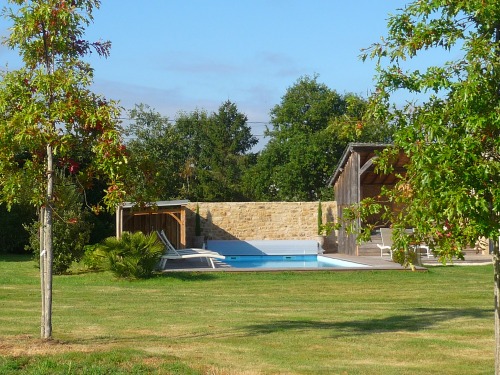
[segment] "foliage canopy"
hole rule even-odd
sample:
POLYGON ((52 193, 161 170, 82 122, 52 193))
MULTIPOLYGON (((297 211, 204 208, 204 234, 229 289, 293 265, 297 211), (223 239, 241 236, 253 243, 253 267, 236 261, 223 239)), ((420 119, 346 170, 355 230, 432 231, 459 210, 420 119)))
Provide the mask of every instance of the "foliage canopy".
POLYGON ((209 113, 204 110, 196 110, 189 113, 180 112, 173 123, 145 105, 139 105, 129 113, 135 121, 128 130, 135 138, 128 143, 131 154, 131 181, 136 187, 135 195, 143 199, 131 198, 137 201, 146 201, 179 198, 201 201, 231 201, 246 200, 241 187, 241 182, 244 171, 254 162, 255 156, 250 150, 257 143, 257 139, 253 136, 245 114, 241 113, 233 102, 226 101, 219 107, 217 112, 209 113))
POLYGON ((444 259, 463 256, 461 250, 481 237, 497 238, 500 227, 500 120, 498 115, 500 107, 500 26, 498 22, 500 11, 496 2, 486 4, 482 1, 415 1, 388 20, 388 36, 365 51, 362 57, 378 59, 377 90, 371 99, 370 108, 371 114, 381 121, 395 124, 394 148, 386 150, 378 162, 380 170, 390 170, 391 158, 402 149, 410 158, 406 173, 393 190, 386 190, 385 195, 388 200, 398 203, 402 208, 399 212, 387 212, 386 218, 399 232, 395 239, 398 246, 407 247, 409 242, 402 230, 409 227, 416 228, 414 241, 421 241, 431 245, 438 256, 444 259), (421 71, 410 67, 407 59, 417 59, 429 49, 453 50, 455 59, 438 66, 431 66, 421 71), (402 107, 395 104, 393 99, 402 92, 406 92, 416 98, 402 107))
POLYGON ((25 66, 15 71, 4 70, 0 72, 0 174, 2 178, 0 184, 0 199, 9 205, 25 200, 37 206, 45 205, 48 144, 54 157, 54 168, 64 169, 79 180, 80 186, 89 187, 94 178, 101 176, 107 178, 112 188, 107 190, 106 201, 112 204, 118 200, 123 188, 120 184, 120 168, 126 161, 117 123, 120 110, 116 102, 104 98, 90 91, 93 75, 92 67, 81 58, 93 50, 105 57, 109 54, 110 42, 93 42, 83 41, 84 27, 92 21, 92 7, 99 7, 99 2, 92 0, 69 2, 52 0, 31 2, 11 1, 17 8, 3 11, 13 24, 10 35, 5 42, 8 47, 18 49, 25 66))
POLYGON ((298 79, 295 84, 288 88, 280 103, 271 110, 271 120, 272 128, 266 131, 269 141, 258 157, 256 165, 246 173, 245 180, 247 190, 254 200, 287 201, 311 201, 331 198, 331 189, 326 189, 327 182, 348 142, 361 141, 386 142, 391 136, 391 127, 382 123, 377 123, 366 117, 367 101, 357 95, 350 93, 341 95, 318 81, 318 77, 305 76, 298 79))

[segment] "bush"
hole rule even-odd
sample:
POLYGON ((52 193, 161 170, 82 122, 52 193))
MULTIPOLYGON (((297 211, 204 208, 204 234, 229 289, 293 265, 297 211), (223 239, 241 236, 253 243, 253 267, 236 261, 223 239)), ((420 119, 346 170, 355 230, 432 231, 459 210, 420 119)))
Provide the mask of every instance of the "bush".
POLYGON ((110 237, 104 240, 101 244, 97 245, 95 250, 91 254, 87 254, 86 259, 88 260, 87 264, 93 264, 94 268, 101 267, 105 269, 109 269, 117 277, 130 279, 147 278, 152 276, 157 265, 164 250, 163 245, 159 243, 155 232, 148 235, 138 232, 133 233, 123 232, 121 239, 110 237), (101 264, 96 259, 100 257, 102 260, 101 264))
MULTIPOLYGON (((89 241, 92 225, 89 221, 91 213, 86 209, 82 209, 82 197, 74 185, 62 178, 62 182, 58 189, 58 195, 54 205, 53 226, 53 270, 54 274, 60 274, 64 273, 71 267, 72 263, 81 260, 85 251, 85 246, 89 241)), ((25 226, 29 233, 30 237, 28 249, 33 251, 38 262, 39 260, 40 245, 39 238, 40 221, 34 221, 32 224, 25 226)))
POLYGON ((89 244, 96 244, 101 242, 105 239, 115 234, 115 219, 112 213, 106 212, 101 212, 98 214, 90 213, 88 220, 92 225, 92 230, 90 235, 89 244))
POLYGON ((85 246, 85 252, 82 258, 82 262, 85 267, 90 270, 95 271, 99 271, 104 270, 105 264, 104 259, 97 251, 99 244, 91 244, 85 246))

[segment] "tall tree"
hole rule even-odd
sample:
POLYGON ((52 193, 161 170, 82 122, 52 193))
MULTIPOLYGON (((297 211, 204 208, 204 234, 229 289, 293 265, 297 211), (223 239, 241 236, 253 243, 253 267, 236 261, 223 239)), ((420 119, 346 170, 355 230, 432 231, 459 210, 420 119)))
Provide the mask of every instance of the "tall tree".
POLYGON ((182 140, 174 125, 166 118, 145 104, 139 104, 128 113, 133 122, 126 131, 132 137, 127 146, 130 155, 126 179, 130 187, 127 199, 137 202, 147 202, 177 198, 181 198, 181 190, 183 182, 182 171, 185 165, 185 156, 182 146, 182 140))
POLYGON ((204 110, 197 109, 189 113, 180 112, 173 123, 146 105, 138 105, 129 113, 133 122, 127 130, 132 137, 128 144, 130 159, 127 177, 130 181, 131 188, 129 198, 138 201, 148 201, 163 199, 185 198, 194 200, 215 201, 230 201, 245 200, 241 186, 242 174, 254 160, 254 154, 248 151, 258 142, 252 134, 245 115, 238 111, 237 105, 227 100, 220 106, 217 112, 209 113, 204 110))
POLYGON ((251 129, 247 122, 247 116, 238 111, 237 105, 227 100, 219 107, 218 111, 209 115, 204 111, 195 111, 189 114, 182 114, 177 118, 175 126, 183 141, 186 157, 183 175, 187 183, 184 190, 185 196, 198 200, 215 201, 229 201, 246 200, 241 187, 242 173, 250 166, 254 159, 254 155, 249 151, 257 143, 257 139, 251 134, 251 129))
POLYGON ((271 120, 272 128, 267 130, 266 134, 270 140, 259 156, 256 166, 246 173, 245 182, 246 189, 253 199, 260 200, 308 201, 332 198, 327 195, 332 189, 326 189, 327 180, 331 175, 347 143, 353 141, 386 141, 390 136, 390 127, 378 125, 364 118, 368 101, 354 94, 341 95, 318 81, 318 77, 305 76, 298 79, 294 85, 288 88, 280 104, 271 109, 271 120))
POLYGON ((120 171, 126 160, 116 120, 120 112, 117 104, 93 93, 89 90, 93 77, 93 69, 81 59, 93 50, 100 56, 108 57, 110 42, 89 42, 83 39, 84 29, 92 20, 92 11, 100 5, 99 0, 36 0, 30 1, 10 0, 11 8, 4 10, 4 15, 13 23, 5 45, 13 49, 18 49, 24 64, 19 70, 1 72, 0 92, 0 200, 10 205, 25 199, 42 210, 40 252, 41 257, 42 313, 41 335, 45 340, 52 337, 52 273, 53 251, 52 227, 55 214, 54 203, 58 193, 54 185, 55 170, 61 165, 70 172, 81 187, 88 187, 92 180, 99 177, 106 179, 110 183, 103 202, 111 206, 120 201, 123 194, 123 186, 120 180, 120 171))
POLYGON ((415 228, 414 241, 422 241, 431 245, 435 253, 443 259, 462 256, 462 249, 482 236, 495 241, 494 252, 495 330, 497 347, 495 361, 495 373, 500 373, 500 261, 497 241, 500 228, 500 3, 496 1, 468 0, 436 0, 432 1, 414 1, 388 19, 388 35, 364 52, 363 58, 371 57, 378 61, 378 69, 376 90, 371 100, 371 113, 382 121, 395 124, 397 128, 393 148, 385 151, 378 163, 380 169, 389 170, 391 156, 402 149, 410 158, 406 173, 394 189, 386 192, 387 198, 400 204, 403 210, 388 215, 396 230, 395 247, 404 251, 399 252, 399 262, 406 263, 410 261, 409 240, 403 230, 406 226, 415 228), (417 59, 434 48, 453 52, 446 55, 454 59, 444 63, 418 70, 408 63, 408 59, 417 59), (402 107, 394 105, 394 99, 402 91, 416 99, 402 107))

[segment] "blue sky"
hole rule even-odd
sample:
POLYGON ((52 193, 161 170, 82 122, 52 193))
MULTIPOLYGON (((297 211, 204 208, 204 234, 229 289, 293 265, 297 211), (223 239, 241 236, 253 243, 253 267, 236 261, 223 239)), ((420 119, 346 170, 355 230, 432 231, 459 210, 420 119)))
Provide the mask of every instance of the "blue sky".
MULTIPOLYGON (((373 86, 374 62, 363 62, 359 60, 360 49, 368 46, 386 33, 386 21, 389 13, 394 13, 408 1, 402 0, 196 0, 103 0, 100 9, 95 11, 94 22, 88 29, 87 38, 91 40, 103 39, 112 41, 111 56, 107 59, 92 58, 95 75, 94 91, 117 100, 128 110, 138 103, 146 103, 167 117, 174 118, 178 111, 191 111, 196 108, 214 111, 226 100, 234 102, 253 124, 255 134, 262 133, 264 125, 259 123, 269 121, 269 110, 280 102, 287 89, 301 76, 319 74, 319 81, 341 93, 354 92, 366 97, 373 86)), ((0 48, 0 65, 15 67, 16 53, 0 48)), ((0 34, 6 35, 7 23, 3 19, 0 24, 0 34)), ((0 5, 6 5, 6 0, 0 0, 0 5)))

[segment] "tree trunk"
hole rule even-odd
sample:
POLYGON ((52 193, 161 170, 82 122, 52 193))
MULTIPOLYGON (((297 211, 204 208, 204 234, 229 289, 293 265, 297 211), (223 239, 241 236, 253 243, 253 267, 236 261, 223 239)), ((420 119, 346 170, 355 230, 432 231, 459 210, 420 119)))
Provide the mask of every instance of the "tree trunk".
POLYGON ((53 179, 53 153, 51 145, 47 145, 47 193, 42 224, 43 242, 44 261, 41 270, 43 267, 42 286, 42 306, 43 310, 42 315, 42 339, 50 339, 52 336, 52 278, 53 251, 52 242, 52 227, 53 209, 52 205, 53 199, 53 188, 54 184, 53 179))
POLYGON ((42 206, 39 212, 39 221, 40 225, 39 230, 39 242, 40 256, 39 263, 40 267, 41 295, 41 337, 44 338, 45 336, 45 295, 46 275, 45 271, 46 255, 44 239, 44 222, 45 210, 42 206))
POLYGON ((495 321, 494 325, 495 333, 495 374, 500 375, 500 307, 500 254, 499 250, 500 244, 500 236, 497 243, 495 240, 491 240, 493 244, 493 252, 494 274, 494 311, 495 321))
MULTIPOLYGON (((494 288, 495 322, 494 326, 495 332, 495 375, 500 375, 500 298, 500 253, 499 249, 500 245, 500 236, 497 238, 490 239, 490 244, 493 243, 494 282, 494 288)), ((497 22, 495 26, 495 53, 498 59, 500 56, 500 26, 497 22)), ((492 219, 498 222, 499 218, 498 217, 491 208, 493 207, 493 198, 489 203, 490 210, 492 215, 492 219)), ((500 102, 500 86, 497 92, 498 99, 500 102)), ((498 70, 496 73, 499 74, 498 70)))

